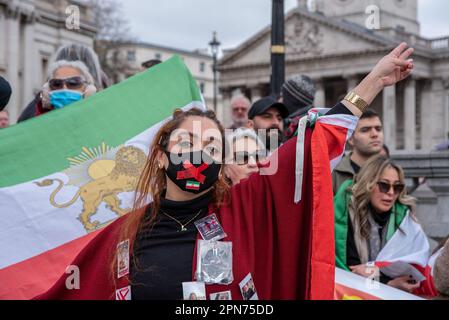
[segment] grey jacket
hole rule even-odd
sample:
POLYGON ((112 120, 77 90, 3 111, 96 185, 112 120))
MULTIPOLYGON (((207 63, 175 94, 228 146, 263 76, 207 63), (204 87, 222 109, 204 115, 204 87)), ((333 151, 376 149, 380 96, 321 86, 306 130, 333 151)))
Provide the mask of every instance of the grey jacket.
POLYGON ((333 189, 334 195, 336 195, 341 185, 346 181, 354 178, 355 173, 353 168, 351 165, 350 159, 353 153, 349 153, 349 154, 345 156, 339 164, 334 170, 332 175, 333 185, 333 189))

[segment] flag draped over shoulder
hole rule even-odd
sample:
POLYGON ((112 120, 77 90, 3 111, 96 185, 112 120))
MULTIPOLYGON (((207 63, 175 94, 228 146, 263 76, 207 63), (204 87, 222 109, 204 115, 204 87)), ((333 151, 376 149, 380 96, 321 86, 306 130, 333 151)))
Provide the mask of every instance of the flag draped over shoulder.
POLYGON ((145 162, 149 147, 156 132, 176 108, 188 109, 193 108, 205 109, 202 97, 192 76, 179 57, 175 57, 166 62, 65 109, 53 112, 0 132, 0 299, 28 299, 44 292, 50 288, 74 258, 102 228, 129 211, 132 205, 136 183, 145 162))
MULTIPOLYGON (((427 237, 421 226, 413 218, 408 207, 397 202, 393 208, 388 225, 387 236, 387 242, 373 262, 376 267, 378 267, 381 273, 393 279, 405 276, 411 276, 417 281, 421 283, 421 287, 413 293, 423 296, 431 297, 436 295, 431 275, 432 265, 432 259, 429 260, 430 248, 427 237)), ((352 179, 343 184, 334 199, 335 207, 335 238, 336 266, 346 271, 350 271, 347 265, 347 244, 349 216, 349 205, 352 195, 349 189, 353 184, 352 179)))
MULTIPOLYGON (((333 242, 334 229, 332 191, 330 162, 343 152, 345 140, 355 128, 358 119, 353 116, 329 115, 316 120, 313 128, 306 129, 302 147, 295 139, 289 140, 269 158, 270 166, 262 168, 260 174, 254 174, 231 189, 229 201, 219 208, 210 207, 209 214, 215 213, 227 235, 223 241, 232 242, 234 281, 228 285, 206 285, 206 296, 225 291, 231 291, 233 300, 243 299, 238 283, 251 273, 259 298, 263 300, 294 300, 307 299, 318 300, 334 298, 335 270, 334 247, 328 244, 333 242), (302 201, 295 203, 294 197, 298 187, 297 178, 294 174, 300 151, 305 150, 301 155, 304 171, 302 186, 302 201)), ((133 299, 132 286, 127 276, 112 280, 110 267, 111 253, 117 250, 118 238, 117 232, 127 216, 111 224, 83 250, 73 263, 80 268, 82 274, 80 286, 81 290, 67 290, 66 283, 67 275, 63 275, 50 290, 35 299, 52 300, 92 299, 97 300, 126 299, 133 299)), ((192 281, 194 281, 197 264, 197 253, 192 256, 192 281)))

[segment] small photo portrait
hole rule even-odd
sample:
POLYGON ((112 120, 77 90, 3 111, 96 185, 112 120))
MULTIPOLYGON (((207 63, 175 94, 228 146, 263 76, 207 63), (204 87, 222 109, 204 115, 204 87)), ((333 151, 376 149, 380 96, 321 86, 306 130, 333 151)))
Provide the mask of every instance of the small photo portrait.
POLYGON ((184 300, 206 300, 206 292, 205 283, 197 282, 187 282, 182 284, 183 286, 183 296, 184 300))
POLYGON ((258 296, 257 293, 252 276, 250 273, 240 284, 239 286, 244 300, 258 300, 258 296))
POLYGON ((225 291, 227 292, 223 292, 215 293, 210 295, 210 300, 232 300, 232 298, 231 291, 225 291))
POLYGON ((227 237, 227 236, 222 227, 215 213, 211 215, 206 217, 202 219, 195 222, 195 224, 201 235, 204 240, 209 241, 218 241, 223 239, 227 237))
POLYGON ((117 260, 118 274, 118 278, 120 278, 129 274, 130 266, 130 258, 129 254, 130 248, 130 244, 129 239, 125 241, 120 243, 117 247, 117 260))

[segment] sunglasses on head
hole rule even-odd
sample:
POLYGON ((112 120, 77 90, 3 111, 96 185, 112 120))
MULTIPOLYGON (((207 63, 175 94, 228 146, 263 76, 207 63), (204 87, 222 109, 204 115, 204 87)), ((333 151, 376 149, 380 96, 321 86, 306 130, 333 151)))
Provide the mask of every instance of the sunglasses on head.
POLYGON ((385 193, 385 194, 390 192, 391 188, 393 188, 394 194, 397 195, 398 195, 404 191, 405 187, 405 185, 403 184, 390 184, 386 182, 378 182, 377 184, 381 193, 385 193))
POLYGON ((51 90, 60 90, 64 88, 64 84, 68 89, 75 90, 80 89, 82 86, 86 84, 86 82, 82 77, 76 76, 78 77, 72 77, 65 79, 51 79, 49 82, 49 86, 51 90))
POLYGON ((262 151, 257 151, 253 153, 243 152, 236 152, 234 153, 236 164, 241 165, 247 165, 252 158, 257 163, 259 162, 267 157, 266 152, 262 151))

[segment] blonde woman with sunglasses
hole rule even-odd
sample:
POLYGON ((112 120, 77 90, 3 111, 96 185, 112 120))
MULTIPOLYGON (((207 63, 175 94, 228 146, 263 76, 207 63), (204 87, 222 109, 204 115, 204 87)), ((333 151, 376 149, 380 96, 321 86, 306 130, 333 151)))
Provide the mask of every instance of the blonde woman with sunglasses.
POLYGON ((377 280, 398 289, 412 293, 416 291, 421 287, 421 283, 407 273, 391 276, 396 272, 388 271, 388 275, 384 273, 391 264, 399 262, 408 264, 423 274, 429 258, 429 246, 427 238, 415 216, 416 203, 415 199, 407 195, 403 169, 389 159, 379 156, 370 159, 361 170, 354 181, 350 180, 342 185, 334 199, 336 231, 336 266, 364 277, 373 277, 373 273, 377 273, 377 280))

